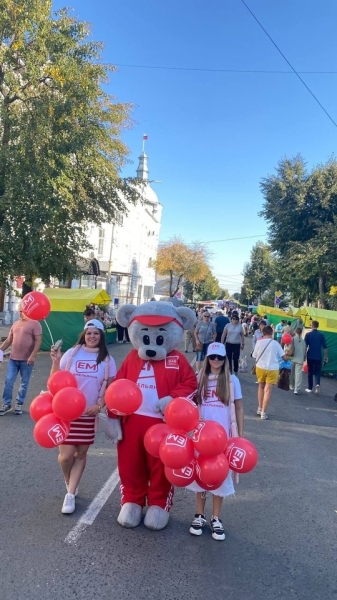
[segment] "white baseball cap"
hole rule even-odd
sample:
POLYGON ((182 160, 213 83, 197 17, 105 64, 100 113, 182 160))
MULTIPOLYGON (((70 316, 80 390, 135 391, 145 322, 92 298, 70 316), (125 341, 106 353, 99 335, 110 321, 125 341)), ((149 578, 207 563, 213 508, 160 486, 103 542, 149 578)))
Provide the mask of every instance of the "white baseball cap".
POLYGON ((91 327, 94 327, 100 330, 104 331, 104 326, 102 322, 97 319, 94 319, 87 321, 84 327, 84 331, 85 330, 91 327))
POLYGON ((216 342, 212 342, 214 343, 209 344, 207 351, 207 356, 209 356, 215 354, 225 357, 226 355, 226 350, 224 344, 216 342))

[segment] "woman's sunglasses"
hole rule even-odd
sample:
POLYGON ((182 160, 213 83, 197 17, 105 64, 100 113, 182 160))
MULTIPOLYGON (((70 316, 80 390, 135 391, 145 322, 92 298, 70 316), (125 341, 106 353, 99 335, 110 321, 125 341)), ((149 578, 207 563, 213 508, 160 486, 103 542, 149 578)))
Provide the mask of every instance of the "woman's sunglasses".
POLYGON ((225 361, 225 357, 220 355, 214 354, 210 355, 207 357, 211 360, 225 361))

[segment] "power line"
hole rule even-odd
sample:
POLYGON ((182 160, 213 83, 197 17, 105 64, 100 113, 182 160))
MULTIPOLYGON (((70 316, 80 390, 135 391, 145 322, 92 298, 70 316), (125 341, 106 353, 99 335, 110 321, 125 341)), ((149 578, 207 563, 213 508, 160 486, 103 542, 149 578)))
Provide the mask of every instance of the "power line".
POLYGON ((337 74, 337 71, 298 71, 296 72, 288 70, 276 70, 254 69, 235 69, 213 68, 187 67, 156 65, 146 65, 114 63, 97 63, 107 66, 112 66, 126 68, 128 68, 158 70, 186 71, 197 72, 230 73, 253 74, 299 74, 297 73, 306 74, 337 74))
POLYGON ((215 240, 200 242, 201 243, 207 244, 209 243, 224 242, 238 240, 254 238, 260 237, 264 237, 268 234, 264 233, 266 234, 261 234, 257 235, 240 237, 223 239, 221 240, 215 240))
POLYGON ((298 78, 317 103, 334 125, 337 129, 337 124, 331 116, 305 82, 283 53, 279 47, 257 18, 255 15, 246 3, 245 0, 241 0, 244 5, 258 24, 281 55, 286 62, 290 67, 294 73, 298 78))

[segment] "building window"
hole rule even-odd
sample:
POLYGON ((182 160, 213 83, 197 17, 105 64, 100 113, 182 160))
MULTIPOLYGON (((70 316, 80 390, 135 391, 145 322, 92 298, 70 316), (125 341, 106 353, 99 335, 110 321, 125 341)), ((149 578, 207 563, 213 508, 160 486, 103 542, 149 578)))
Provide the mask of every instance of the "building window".
POLYGON ((98 255, 102 255, 104 250, 104 240, 105 232, 103 228, 99 228, 99 234, 98 251, 98 255))
POLYGON ((123 215, 120 213, 116 213, 115 220, 117 225, 122 226, 123 224, 123 215))

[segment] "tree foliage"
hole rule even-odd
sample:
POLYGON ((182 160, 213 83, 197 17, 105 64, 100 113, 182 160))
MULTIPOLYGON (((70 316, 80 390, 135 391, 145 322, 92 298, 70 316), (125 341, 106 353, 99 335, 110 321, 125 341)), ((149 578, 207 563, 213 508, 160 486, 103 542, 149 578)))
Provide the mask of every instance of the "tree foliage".
POLYGON ((272 288, 276 289, 275 272, 275 260, 268 245, 261 242, 257 242, 252 249, 249 262, 245 263, 243 271, 243 285, 241 291, 240 299, 242 303, 248 304, 253 301, 261 302, 264 294, 272 288))
POLYGON ((300 302, 320 299, 321 306, 325 306, 327 286, 337 281, 337 250, 335 242, 337 231, 337 162, 333 158, 324 165, 318 165, 309 173, 302 157, 297 155, 294 159, 284 159, 280 161, 276 170, 276 174, 262 179, 261 188, 265 201, 261 214, 269 223, 269 241, 271 249, 276 255, 283 267, 285 279, 289 290, 295 302, 300 302))
POLYGON ((172 297, 176 294, 184 280, 188 280, 195 284, 205 279, 209 271, 209 255, 207 250, 203 244, 196 242, 189 245, 184 243, 181 237, 176 236, 160 244, 158 251, 156 260, 153 262, 153 266, 159 275, 165 275, 169 277, 169 296, 172 297))
POLYGON ((117 212, 126 212, 128 201, 134 202, 138 195, 134 188, 120 177, 120 170, 126 162, 129 151, 120 138, 121 131, 130 124, 130 105, 119 103, 102 89, 108 80, 108 72, 115 70, 98 63, 103 45, 88 39, 90 31, 88 25, 71 16, 67 9, 52 14, 52 0, 0 0, 0 236, 1 278, 25 274, 27 278, 38 276, 47 282, 52 275, 62 279, 73 276, 77 270, 76 260, 79 254, 88 248, 86 231, 89 223, 98 224, 115 220, 117 212))
POLYGON ((209 269, 204 279, 200 280, 195 283, 187 279, 184 283, 184 293, 186 297, 190 300, 197 298, 199 300, 211 300, 222 299, 222 295, 223 290, 220 288, 218 279, 215 278, 209 269))

